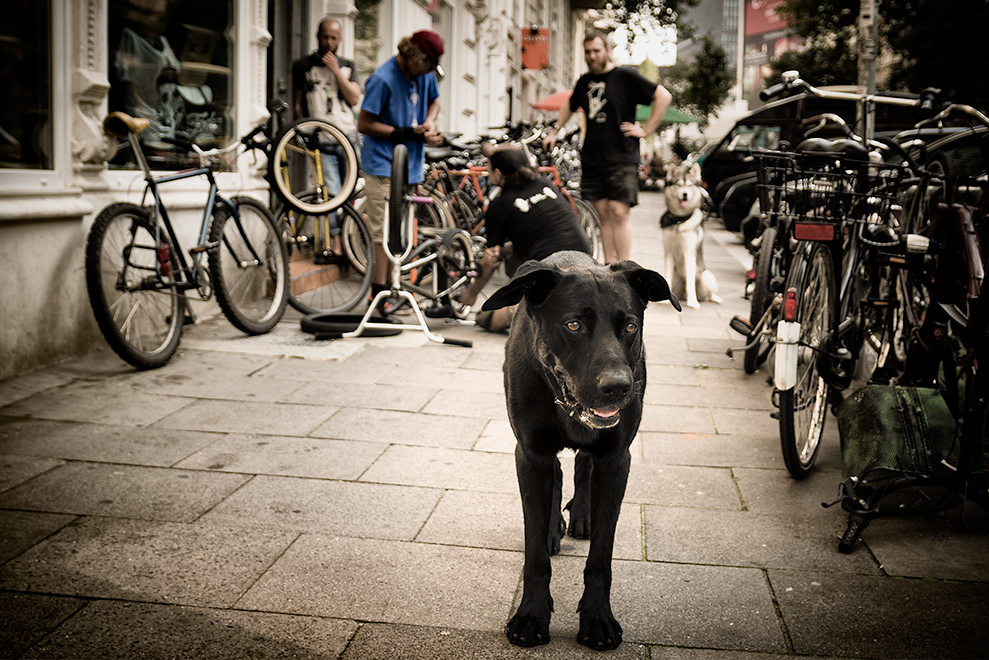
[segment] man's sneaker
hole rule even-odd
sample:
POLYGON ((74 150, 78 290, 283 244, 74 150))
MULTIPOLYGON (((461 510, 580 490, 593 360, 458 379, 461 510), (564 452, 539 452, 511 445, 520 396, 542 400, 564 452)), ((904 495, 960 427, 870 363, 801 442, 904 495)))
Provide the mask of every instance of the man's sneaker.
POLYGON ((403 297, 397 296, 389 296, 380 302, 377 309, 385 316, 391 315, 408 306, 408 300, 403 297))
POLYGON ((426 317, 433 318, 456 318, 456 315, 451 305, 447 303, 442 305, 434 306, 423 311, 426 317))

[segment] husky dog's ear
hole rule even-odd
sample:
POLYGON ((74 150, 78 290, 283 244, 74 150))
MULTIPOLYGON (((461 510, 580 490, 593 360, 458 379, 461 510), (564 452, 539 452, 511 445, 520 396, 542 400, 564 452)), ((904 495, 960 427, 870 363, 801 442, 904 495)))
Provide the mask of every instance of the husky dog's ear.
POLYGON ((689 170, 687 174, 692 181, 699 184, 702 180, 701 169, 699 163, 693 163, 689 170))
POLYGON ((521 265, 513 278, 505 285, 493 293, 482 305, 482 311, 489 311, 506 307, 519 303, 524 297, 529 304, 538 305, 545 301, 550 292, 556 285, 562 276, 561 271, 555 266, 536 260, 529 260, 521 265))

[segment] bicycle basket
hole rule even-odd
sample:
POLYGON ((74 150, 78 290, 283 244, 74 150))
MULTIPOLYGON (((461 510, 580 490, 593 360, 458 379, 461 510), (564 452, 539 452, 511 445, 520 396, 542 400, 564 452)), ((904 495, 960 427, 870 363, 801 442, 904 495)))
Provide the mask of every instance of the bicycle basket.
POLYGON ((836 413, 841 444, 843 476, 855 484, 856 498, 844 502, 845 508, 863 508, 862 503, 868 501, 878 512, 906 514, 933 511, 956 503, 945 480, 924 480, 929 475, 949 473, 958 464, 959 452, 955 418, 937 389, 875 385, 856 390, 838 406, 836 413))

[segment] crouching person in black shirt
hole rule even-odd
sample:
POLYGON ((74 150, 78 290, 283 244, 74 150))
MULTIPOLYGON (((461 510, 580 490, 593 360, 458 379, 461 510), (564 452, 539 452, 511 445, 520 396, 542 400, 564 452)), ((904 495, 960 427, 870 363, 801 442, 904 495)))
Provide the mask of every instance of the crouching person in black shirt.
MULTIPOLYGON (((518 264, 530 259, 541 260, 561 250, 575 250, 591 254, 591 247, 573 207, 558 189, 548 180, 542 177, 531 167, 522 151, 513 145, 503 144, 490 154, 488 161, 489 180, 492 185, 502 186, 501 194, 490 203, 484 215, 487 243, 480 274, 459 299, 462 304, 473 305, 482 289, 511 250, 518 264)), ((509 327, 514 308, 506 308, 488 312, 479 312, 476 318, 477 324, 491 331, 502 331, 509 327)))

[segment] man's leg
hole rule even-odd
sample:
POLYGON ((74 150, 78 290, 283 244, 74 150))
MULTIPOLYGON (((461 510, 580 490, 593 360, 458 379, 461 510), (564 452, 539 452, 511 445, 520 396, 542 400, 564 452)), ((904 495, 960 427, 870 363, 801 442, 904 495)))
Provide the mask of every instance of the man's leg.
POLYGON ((630 258, 631 251, 632 237, 630 218, 630 207, 629 203, 606 199, 595 200, 594 205, 601 221, 601 236, 605 262, 606 264, 630 258))

